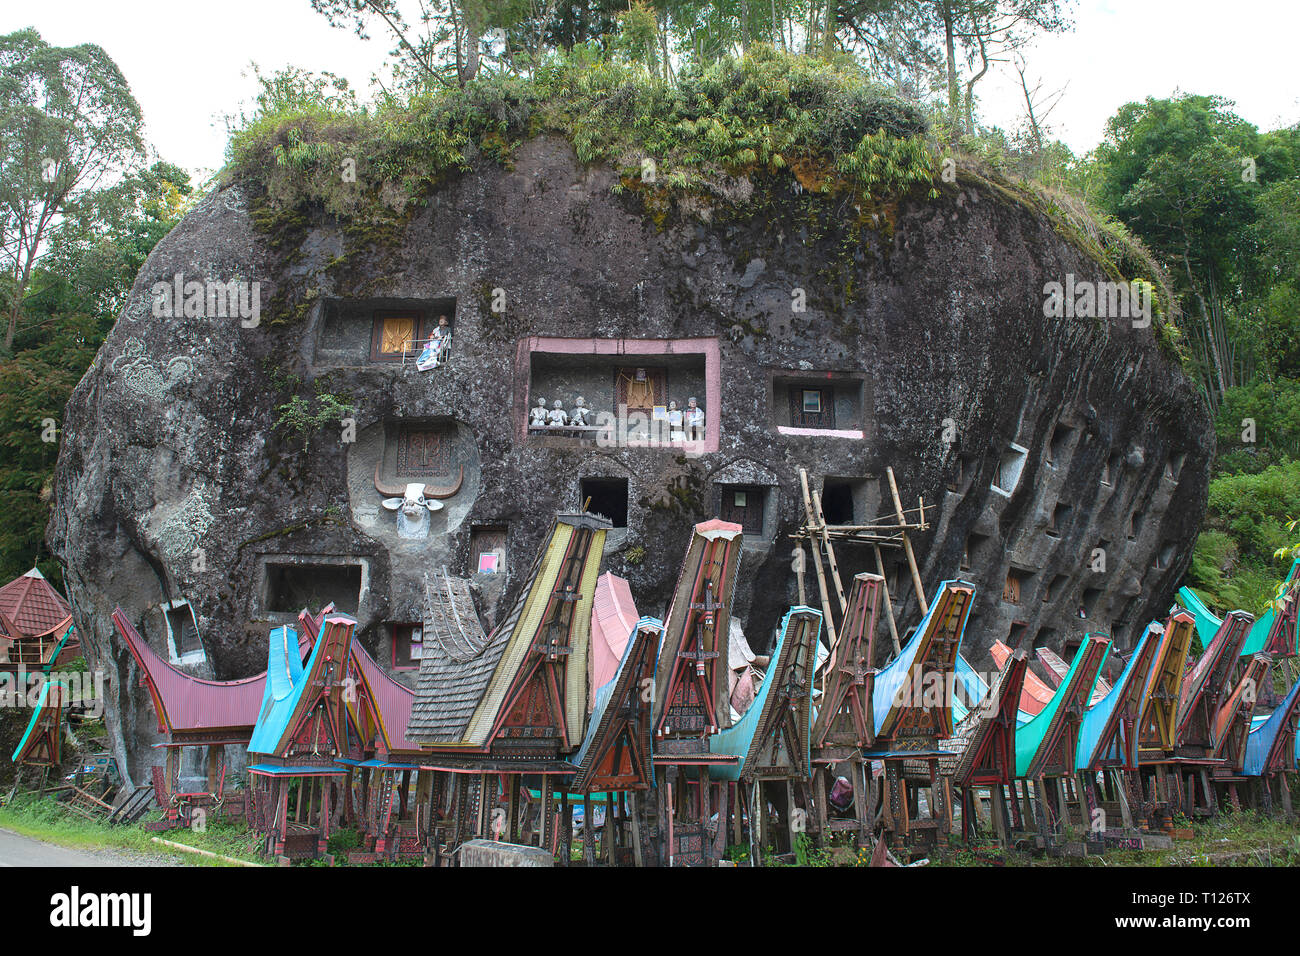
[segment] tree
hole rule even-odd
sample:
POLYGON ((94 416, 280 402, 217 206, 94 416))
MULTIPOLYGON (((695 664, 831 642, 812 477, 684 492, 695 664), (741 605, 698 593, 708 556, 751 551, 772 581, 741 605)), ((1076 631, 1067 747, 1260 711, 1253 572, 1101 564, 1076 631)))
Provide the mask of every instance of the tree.
POLYGON ((479 74, 490 32, 497 34, 498 54, 509 55, 504 48, 506 30, 522 21, 534 9, 528 0, 417 0, 403 5, 399 0, 310 0, 313 9, 325 16, 332 26, 352 29, 361 39, 369 39, 369 29, 379 23, 397 45, 392 52, 399 62, 398 75, 410 87, 465 85, 479 74), (405 5, 411 15, 402 12, 405 5))
POLYGON ((187 174, 172 164, 160 163, 82 198, 79 216, 62 220, 52 235, 48 252, 34 268, 24 306, 25 321, 17 331, 12 357, 0 361, 0 492, 6 504, 0 511, 0 580, 7 580, 38 563, 46 575, 57 582, 60 568, 44 552, 44 537, 61 414, 73 388, 84 374, 116 318, 147 255, 185 213, 192 191, 187 174))
POLYGON ((1220 97, 1184 95, 1173 98, 1125 104, 1108 123, 1105 139, 1093 155, 1101 174, 1094 180, 1094 199, 1128 226, 1166 263, 1193 320, 1187 327, 1202 368, 1211 404, 1216 408, 1225 390, 1248 382, 1256 359, 1253 338, 1242 330, 1241 305, 1256 271, 1257 251, 1254 224, 1262 188, 1257 160, 1260 138, 1256 128, 1231 112, 1231 104, 1220 97))
POLYGON ((118 67, 99 46, 89 44, 68 48, 51 47, 31 28, 0 37, 0 254, 11 283, 3 352, 11 352, 32 273, 52 231, 63 218, 76 215, 83 199, 116 176, 134 170, 143 158, 142 115, 118 67))

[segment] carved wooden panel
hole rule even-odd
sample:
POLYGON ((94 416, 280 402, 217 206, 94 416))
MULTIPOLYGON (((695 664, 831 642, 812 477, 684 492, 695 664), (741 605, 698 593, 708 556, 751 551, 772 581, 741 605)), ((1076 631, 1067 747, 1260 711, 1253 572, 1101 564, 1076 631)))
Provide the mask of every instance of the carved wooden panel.
POLYGON ((398 478, 433 478, 449 476, 453 467, 453 447, 455 435, 453 428, 443 427, 403 427, 398 430, 396 472, 398 478))
POLYGON ((831 429, 835 427, 835 414, 833 396, 833 390, 829 388, 811 388, 800 386, 790 386, 789 397, 791 413, 791 424, 797 427, 826 428, 831 429))
POLYGON ((615 410, 621 405, 627 405, 629 411, 638 410, 649 414, 655 405, 668 405, 667 372, 666 368, 632 367, 616 367, 614 378, 615 410))

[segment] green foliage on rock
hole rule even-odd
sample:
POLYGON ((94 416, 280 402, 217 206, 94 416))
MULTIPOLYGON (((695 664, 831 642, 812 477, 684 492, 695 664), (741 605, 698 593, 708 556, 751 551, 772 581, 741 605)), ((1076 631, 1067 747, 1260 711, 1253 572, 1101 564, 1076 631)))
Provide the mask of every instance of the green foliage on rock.
POLYGON ((671 86, 632 66, 577 54, 554 58, 531 79, 497 75, 455 89, 384 101, 374 108, 358 108, 321 79, 298 73, 268 79, 256 113, 231 138, 227 176, 261 186, 265 202, 281 215, 306 206, 336 217, 399 218, 481 154, 508 163, 513 146, 529 136, 550 132, 570 139, 583 162, 604 161, 626 171, 637 187, 723 194, 728 179, 774 173, 802 163, 829 185, 842 158, 861 187, 879 195, 903 194, 929 182, 932 161, 924 140, 926 122, 919 111, 869 79, 861 68, 757 48, 747 56, 690 70, 671 86))
POLYGON ((1294 544, 1288 521, 1300 504, 1300 460, 1268 467, 1257 474, 1226 475, 1211 482, 1205 522, 1195 548, 1187 580, 1210 606, 1220 610, 1242 609, 1258 614, 1264 609, 1290 562, 1277 556, 1278 550, 1294 544))

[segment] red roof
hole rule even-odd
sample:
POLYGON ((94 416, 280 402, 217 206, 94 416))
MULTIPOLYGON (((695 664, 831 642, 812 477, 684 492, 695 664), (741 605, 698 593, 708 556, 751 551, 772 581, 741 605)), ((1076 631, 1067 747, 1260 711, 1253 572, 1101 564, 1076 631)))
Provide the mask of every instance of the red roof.
POLYGON ((71 622, 71 610, 64 598, 54 589, 37 569, 33 569, 0 588, 0 634, 11 639, 37 638, 65 629, 71 622))
POLYGON ((420 745, 406 736, 415 697, 414 691, 393 678, 379 666, 358 641, 353 641, 351 648, 352 662, 360 672, 373 697, 376 706, 379 711, 388 747, 391 752, 421 752, 420 745))
POLYGON ((266 673, 242 680, 221 682, 200 679, 181 671, 159 656, 138 633, 118 607, 111 617, 142 672, 142 684, 149 688, 159 720, 159 730, 179 734, 226 730, 250 737, 263 701, 266 673))
MULTIPOLYGON (((1019 709, 1032 716, 1039 714, 1053 698, 1055 692, 1030 670, 1026 669, 1019 705, 1019 709)), ((990 650, 991 656, 999 670, 1005 669, 1006 661, 1012 656, 1012 649, 1000 641, 995 641, 990 650)))

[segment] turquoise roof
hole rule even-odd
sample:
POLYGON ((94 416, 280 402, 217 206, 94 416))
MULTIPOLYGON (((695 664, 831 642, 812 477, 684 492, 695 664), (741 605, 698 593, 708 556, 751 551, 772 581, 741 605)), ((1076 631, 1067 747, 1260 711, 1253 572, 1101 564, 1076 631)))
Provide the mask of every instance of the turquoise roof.
MULTIPOLYGON (((1201 600, 1190 587, 1182 587, 1178 593, 1179 602, 1194 616, 1197 633, 1201 640, 1202 646, 1207 646, 1217 632, 1222 622, 1201 600)), ((1248 634, 1241 653, 1242 658, 1248 658, 1263 650, 1269 633, 1272 629, 1275 618, 1275 610, 1271 604, 1267 611, 1257 619, 1248 634)), ((1296 573, 1297 566, 1300 566, 1300 558, 1296 558, 1278 593, 1296 573)))
MULTIPOLYGON (((1072 688, 1077 672, 1084 662, 1090 641, 1086 638, 1077 651, 1070 668, 1052 698, 1040 713, 1018 726, 1015 738, 1016 758, 1015 777, 1023 777, 1044 743, 1054 717, 1072 688)), ((1111 648, 1108 644, 1096 672, 1081 698, 1085 701, 1090 700, 1095 684, 1111 648)))
POLYGON ((11 757, 11 761, 17 762, 29 739, 36 727, 44 709, 48 702, 49 690, 57 681, 47 679, 43 682, 37 703, 33 710, 32 716, 23 735, 11 757))
MULTIPOLYGON (((1076 753, 1076 769, 1087 770, 1101 759, 1118 758, 1117 744, 1111 744, 1106 753, 1095 753, 1100 743, 1100 738, 1116 708, 1128 692, 1130 681, 1140 677, 1146 684, 1146 678, 1132 673, 1142 654, 1143 648, 1153 636, 1153 629, 1149 626, 1130 657, 1119 678, 1104 698, 1085 712, 1080 728, 1080 736, 1076 753)), ((1135 766, 1137 762, 1138 728, 1135 727, 1130 744, 1131 753, 1123 758, 1125 766, 1135 766)))
MULTIPOLYGON (((305 685, 302 679, 304 667, 299 657, 298 633, 293 627, 281 626, 271 630, 268 646, 268 674, 261 708, 248 747, 248 753, 271 754, 275 752, 305 685)), ((311 656, 305 670, 309 673, 324 642, 318 638, 313 647, 311 656)))
MULTIPOLYGON (((771 655, 772 663, 753 701, 738 723, 709 737, 709 750, 713 753, 738 755, 740 759, 734 764, 709 766, 710 778, 722 780, 736 780, 740 777, 775 676, 780 669, 781 655, 795 615, 801 612, 816 616, 817 628, 811 638, 815 645, 819 642, 822 620, 821 611, 805 606, 794 606, 783 617, 776 644, 771 655)), ((811 706, 811 693, 802 706, 808 708, 806 726, 810 729, 803 742, 804 752, 802 756, 804 765, 809 766, 811 762, 810 743, 812 719, 811 706)))

